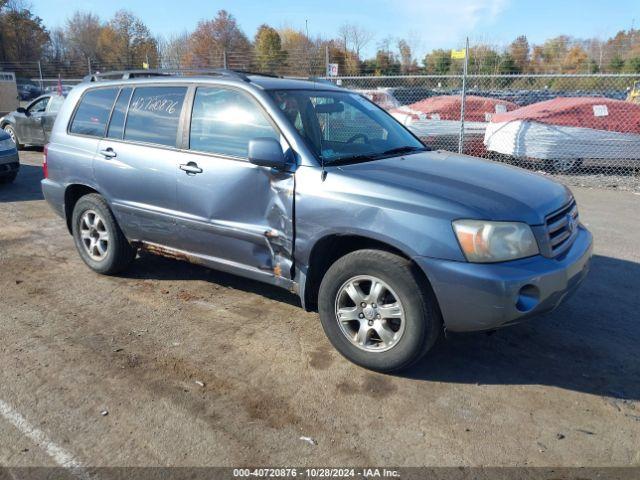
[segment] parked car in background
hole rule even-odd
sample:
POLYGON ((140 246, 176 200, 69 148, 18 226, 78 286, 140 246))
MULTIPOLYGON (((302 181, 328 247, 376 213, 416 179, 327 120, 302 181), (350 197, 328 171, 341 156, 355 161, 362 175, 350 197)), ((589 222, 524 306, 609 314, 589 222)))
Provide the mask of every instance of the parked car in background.
POLYGON ((1 118, 0 119, 0 127, 13 139, 18 149, 24 145, 43 146, 49 141, 49 137, 56 117, 65 99, 65 95, 50 94, 41 96, 32 101, 26 108, 21 107, 1 118))
POLYGON ((1 130, 0 131, 0 184, 5 183, 10 183, 14 181, 19 170, 19 158, 16 145, 8 134, 1 130))
POLYGON ((600 97, 559 97, 554 99, 529 105, 515 110, 494 115, 486 128, 484 143, 488 150, 512 158, 541 163, 549 170, 559 173, 576 172, 586 162, 614 166, 634 161, 640 165, 640 104, 600 97))
MULTIPOLYGON (((455 150, 459 142, 461 109, 461 95, 444 95, 431 97, 412 104, 403 106, 390 110, 391 114, 400 122, 407 127, 426 144, 434 149, 455 150)), ((464 151, 470 155, 485 156, 487 152, 483 142, 488 123, 495 114, 514 110, 518 107, 515 103, 489 97, 481 97, 467 94, 465 104, 465 140, 464 151)))
POLYGON ((379 88, 377 89, 353 89, 353 91, 365 97, 382 108, 388 111, 401 107, 400 102, 395 98, 390 89, 386 88, 379 88))
POLYGON ((577 288, 588 272, 593 238, 579 220, 577 205, 570 191, 559 183, 521 169, 463 155, 431 151, 393 117, 361 95, 325 83, 249 75, 224 70, 200 77, 172 77, 86 82, 74 88, 56 120, 44 158, 43 194, 54 210, 64 218, 82 260, 97 273, 116 274, 129 266, 139 250, 181 259, 282 287, 299 295, 303 308, 318 311, 324 331, 338 351, 355 363, 377 371, 396 371, 416 362, 433 346, 443 328, 454 332, 496 329, 554 309, 577 288))
POLYGON ((29 84, 18 84, 18 94, 21 101, 28 101, 33 99, 37 97, 43 93, 41 89, 37 85, 29 84))
POLYGON ((60 90, 65 97, 70 91, 73 87, 68 85, 52 85, 44 88, 43 94, 57 94, 60 90))

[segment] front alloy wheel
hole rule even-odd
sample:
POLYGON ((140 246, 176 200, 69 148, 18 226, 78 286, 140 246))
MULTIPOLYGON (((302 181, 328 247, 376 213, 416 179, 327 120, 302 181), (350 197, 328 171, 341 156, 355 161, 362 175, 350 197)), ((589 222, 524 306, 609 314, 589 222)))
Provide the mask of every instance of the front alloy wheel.
POLYGON ((381 352, 393 348, 400 340, 404 332, 404 310, 397 296, 388 284, 376 277, 364 275, 351 278, 343 284, 336 297, 336 319, 342 332, 351 343, 357 347, 366 351, 381 352))
POLYGON ((435 343, 442 325, 442 320, 436 299, 426 278, 410 260, 390 252, 372 249, 362 249, 347 254, 335 261, 326 272, 321 282, 318 297, 318 308, 323 329, 333 345, 340 353, 353 362, 366 368, 383 372, 396 371, 405 368, 419 360, 435 343))

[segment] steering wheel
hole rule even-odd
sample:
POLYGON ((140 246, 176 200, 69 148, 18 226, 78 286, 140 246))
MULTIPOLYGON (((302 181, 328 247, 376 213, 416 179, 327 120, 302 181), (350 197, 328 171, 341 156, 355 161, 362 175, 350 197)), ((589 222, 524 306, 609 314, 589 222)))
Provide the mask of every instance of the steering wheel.
POLYGON ((361 138, 365 141, 363 142, 369 144, 369 137, 366 135, 362 133, 358 133, 349 138, 346 142, 347 143, 352 143, 361 138))

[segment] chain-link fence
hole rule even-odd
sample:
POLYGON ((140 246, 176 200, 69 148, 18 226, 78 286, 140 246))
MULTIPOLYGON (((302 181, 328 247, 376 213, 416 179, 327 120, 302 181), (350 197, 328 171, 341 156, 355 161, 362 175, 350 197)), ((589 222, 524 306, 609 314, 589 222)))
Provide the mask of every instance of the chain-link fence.
MULTIPOLYGON (((568 184, 640 191, 640 74, 541 74, 537 75, 468 75, 463 97, 463 75, 419 75, 324 77, 329 81, 359 92, 388 111, 432 148, 458 152, 510 164, 555 177, 568 184)), ((270 65, 264 65, 262 57, 215 52, 196 67, 246 69, 297 77, 324 76, 331 61, 328 51, 316 50, 293 54, 270 65)), ((65 91, 83 79, 77 73, 127 69, 127 64, 101 65, 87 63, 86 67, 41 62, 21 63, 20 70, 24 76, 18 90, 24 102, 43 92, 57 90, 59 80, 65 91)), ((182 59, 157 59, 158 68, 185 69, 182 59)))
POLYGON ((378 104, 406 126, 432 148, 458 152, 514 165, 544 174, 553 175, 567 184, 624 189, 640 191, 640 75, 468 75, 464 98, 464 121, 461 121, 463 76, 454 75, 416 75, 412 76, 378 76, 339 77, 330 79, 345 87, 359 92, 378 104))

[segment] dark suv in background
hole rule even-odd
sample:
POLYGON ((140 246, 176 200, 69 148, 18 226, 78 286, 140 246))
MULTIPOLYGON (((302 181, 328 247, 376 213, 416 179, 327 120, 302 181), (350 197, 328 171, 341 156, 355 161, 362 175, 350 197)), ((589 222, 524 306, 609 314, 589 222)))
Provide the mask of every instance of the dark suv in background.
POLYGON ((18 153, 16 145, 11 137, 5 132, 0 130, 0 184, 5 183, 10 183, 14 181, 18 173, 20 165, 18 153))
POLYGON ((170 256, 286 288, 299 296, 304 309, 317 310, 328 338, 343 355, 362 366, 381 371, 401 370, 429 351, 443 328, 453 331, 489 330, 511 324, 554 309, 579 285, 587 273, 592 249, 591 235, 579 221, 576 203, 569 189, 544 177, 509 166, 449 152, 430 151, 389 114, 358 94, 324 83, 249 75, 226 70, 199 77, 159 76, 153 78, 86 82, 73 89, 61 109, 45 152, 43 192, 50 205, 65 219, 82 260, 97 273, 114 274, 128 267, 139 250, 170 256))

